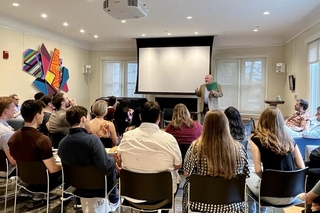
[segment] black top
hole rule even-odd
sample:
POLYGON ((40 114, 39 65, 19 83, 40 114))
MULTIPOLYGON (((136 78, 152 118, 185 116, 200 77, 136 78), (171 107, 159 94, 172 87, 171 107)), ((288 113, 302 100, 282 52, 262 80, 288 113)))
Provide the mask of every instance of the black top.
POLYGON ((52 114, 48 112, 44 112, 43 122, 39 125, 38 130, 39 131, 43 133, 45 135, 49 136, 49 132, 46 126, 47 121, 48 122, 51 115, 52 114))
MULTIPOLYGON (((261 158, 261 161, 263 165, 263 171, 267 170, 268 169, 278 170, 287 171, 291 171, 296 170, 296 167, 294 157, 294 153, 292 152, 287 153, 287 155, 283 155, 277 154, 272 151, 271 150, 264 147, 262 147, 260 140, 255 134, 251 139, 254 144, 256 144, 259 149, 261 158)), ((294 148, 296 146, 295 142, 294 144, 294 148)))

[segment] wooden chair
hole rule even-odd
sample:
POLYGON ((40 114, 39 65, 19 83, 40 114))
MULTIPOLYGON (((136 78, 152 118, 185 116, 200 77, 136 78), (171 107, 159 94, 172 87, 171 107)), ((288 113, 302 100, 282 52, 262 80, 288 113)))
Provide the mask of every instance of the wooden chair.
MULTIPOLYGON (((47 191, 45 192, 36 192, 38 193, 45 194, 47 198, 46 201, 46 212, 48 213, 49 212, 50 188, 49 172, 42 161, 38 161, 24 162, 16 160, 17 166, 16 165, 16 170, 17 174, 21 180, 22 181, 27 184, 42 185, 46 185, 47 187, 47 191)), ((16 182, 15 192, 14 209, 14 213, 16 212, 16 206, 18 190, 18 186, 32 193, 36 193, 33 191, 31 191, 24 186, 19 183, 17 177, 16 182)))
MULTIPOLYGON (((107 190, 107 176, 101 172, 101 171, 96 165, 84 166, 70 166, 63 164, 62 165, 62 199, 64 194, 64 193, 71 194, 77 197, 81 197, 76 194, 69 192, 65 189, 65 185, 71 186, 77 189, 78 190, 98 190, 103 189, 104 191, 104 197, 107 201, 108 200, 109 194, 107 190)), ((63 201, 61 204, 61 213, 63 213, 63 201)), ((108 208, 106 204, 106 213, 108 208)), ((115 185, 110 191, 115 187, 117 186, 115 185)))
MULTIPOLYGON (((269 170, 264 171, 262 175, 262 180, 261 178, 259 189, 259 193, 258 197, 252 193, 250 189, 247 189, 248 194, 253 200, 259 204, 259 207, 269 207, 280 208, 291 207, 289 206, 300 204, 305 202, 297 198, 292 203, 285 205, 277 205, 271 204, 261 200, 261 197, 286 198, 295 197, 301 193, 306 193, 306 183, 307 179, 308 167, 298 170, 291 171, 269 170)), ((259 208, 259 213, 261 209, 259 208)), ((305 208, 306 210, 306 203, 305 208)))
POLYGON ((192 212, 191 205, 192 202, 198 202, 206 204, 218 205, 229 204, 237 202, 244 202, 245 213, 246 211, 246 183, 245 185, 246 175, 239 175, 231 179, 227 179, 219 177, 207 176, 195 174, 190 175, 190 181, 188 184, 188 212, 192 212))
POLYGON ((144 211, 167 210, 171 209, 173 213, 175 212, 175 203, 171 172, 167 171, 158 173, 137 173, 122 169, 120 173, 119 187, 119 191, 120 199, 123 197, 136 199, 138 200, 155 201, 153 202, 148 202, 138 203, 132 202, 127 199, 125 199, 123 203, 119 205, 119 213, 121 212, 121 206, 128 206, 131 210, 134 209, 140 211, 144 211))

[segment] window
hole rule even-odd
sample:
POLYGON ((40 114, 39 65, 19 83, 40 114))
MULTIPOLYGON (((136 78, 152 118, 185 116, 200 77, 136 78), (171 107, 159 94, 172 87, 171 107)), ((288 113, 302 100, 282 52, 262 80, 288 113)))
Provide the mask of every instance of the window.
POLYGON ((137 74, 137 61, 121 60, 102 60, 102 75, 103 79, 102 86, 102 96, 106 96, 127 97, 143 97, 143 94, 133 94, 135 93, 137 74))
POLYGON ((265 108, 264 99, 265 101, 266 81, 265 67, 266 59, 264 58, 242 58, 240 59, 220 59, 216 60, 217 67, 216 72, 217 82, 221 85, 224 96, 219 101, 219 108, 224 109, 230 106, 236 107, 240 111, 243 113, 260 113, 265 108))
POLYGON ((308 60, 309 80, 309 104, 310 112, 311 114, 315 114, 317 110, 317 107, 320 106, 320 97, 319 99, 320 91, 319 93, 320 87, 320 65, 319 67, 320 59, 320 53, 319 55, 320 49, 320 39, 318 39, 308 44, 308 60))

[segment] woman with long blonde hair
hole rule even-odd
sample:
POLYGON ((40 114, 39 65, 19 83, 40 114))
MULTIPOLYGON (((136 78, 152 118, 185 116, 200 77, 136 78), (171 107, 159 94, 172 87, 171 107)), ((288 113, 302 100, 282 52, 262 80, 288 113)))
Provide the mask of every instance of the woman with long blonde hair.
MULTIPOLYGON (((280 110, 276 107, 271 106, 265 109, 260 116, 258 126, 254 135, 252 136, 250 145, 254 164, 255 173, 251 173, 249 179, 247 179, 247 183, 250 189, 254 194, 258 195, 259 191, 258 187, 263 170, 270 169, 288 171, 304 168, 304 163, 298 147, 291 136, 286 132, 283 116, 280 110)), ((285 205, 290 203, 296 198, 288 198, 284 199, 274 198, 262 198, 260 199, 272 204, 285 205)), ((250 212, 255 212, 252 208, 250 212)))
MULTIPOLYGON (((230 133, 228 120, 222 111, 215 110, 207 111, 204 121, 203 131, 200 137, 192 143, 187 152, 184 164, 184 173, 186 177, 186 182, 184 186, 183 203, 183 212, 187 212, 187 199, 188 189, 187 184, 189 181, 189 175, 194 174, 207 175, 229 179, 240 174, 249 175, 247 156, 246 152, 241 144, 233 139, 230 133)), ((191 209, 202 212, 213 212, 217 213, 230 212, 244 212, 244 202, 233 203, 226 205, 211 205, 194 202, 191 202, 191 209)))

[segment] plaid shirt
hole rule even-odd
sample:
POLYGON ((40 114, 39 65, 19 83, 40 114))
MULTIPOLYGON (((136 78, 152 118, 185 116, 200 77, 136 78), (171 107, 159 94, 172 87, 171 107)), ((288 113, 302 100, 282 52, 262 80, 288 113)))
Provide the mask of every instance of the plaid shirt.
POLYGON ((302 112, 296 112, 288 118, 286 124, 287 126, 295 131, 295 127, 299 127, 304 129, 307 123, 310 119, 310 114, 306 111, 302 112))
MULTIPOLYGON (((234 203, 227 205, 214 205, 196 202, 192 202, 190 208, 200 212, 223 213, 240 213, 244 212, 244 202, 240 202, 234 203)), ((208 171, 207 161, 205 157, 200 161, 200 168, 197 168, 197 154, 196 143, 192 143, 186 154, 184 166, 185 171, 190 175, 196 173, 202 175, 207 175, 208 171)), ((238 150, 240 154, 240 161, 237 161, 237 169, 234 174, 244 174, 249 176, 248 161, 247 154, 242 145, 238 142, 238 150)), ((189 178, 187 178, 185 184, 183 188, 183 213, 188 213, 187 201, 188 203, 188 186, 189 178)))

